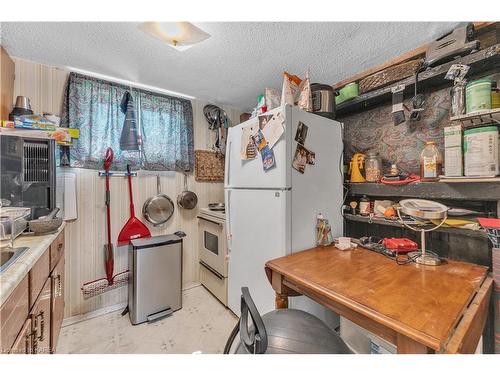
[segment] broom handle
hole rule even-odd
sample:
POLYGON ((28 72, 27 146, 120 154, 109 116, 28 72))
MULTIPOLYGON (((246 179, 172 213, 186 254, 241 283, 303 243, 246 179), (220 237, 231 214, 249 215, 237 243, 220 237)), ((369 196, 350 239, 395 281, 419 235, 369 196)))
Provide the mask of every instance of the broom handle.
POLYGON ((131 165, 127 164, 128 183, 129 187, 129 191, 130 207, 130 213, 131 217, 134 217, 135 215, 135 211, 133 201, 132 185, 131 172, 130 166, 131 165))
POLYGON ((111 235, 110 214, 110 194, 109 173, 109 168, 107 168, 106 171, 105 188, 106 186, 106 198, 105 196, 106 202, 105 200, 106 206, 106 212, 107 218, 106 216, 107 222, 107 240, 108 244, 111 244, 111 235))

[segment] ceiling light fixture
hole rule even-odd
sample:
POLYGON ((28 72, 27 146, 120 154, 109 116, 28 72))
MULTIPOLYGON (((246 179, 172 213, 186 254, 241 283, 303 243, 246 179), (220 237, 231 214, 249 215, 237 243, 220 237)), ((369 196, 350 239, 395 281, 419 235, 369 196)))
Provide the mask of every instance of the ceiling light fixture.
POLYGON ((210 35, 189 22, 145 22, 138 25, 138 29, 166 43, 173 48, 180 51, 183 51, 190 48, 194 45, 208 39, 210 35))
POLYGON ((166 94, 172 96, 180 97, 188 99, 195 99, 195 97, 177 92, 160 88, 158 87, 148 85, 135 82, 114 77, 84 70, 72 67, 65 67, 67 70, 78 73, 91 76, 97 78, 110 81, 139 89, 143 89, 148 90, 154 92, 166 94))

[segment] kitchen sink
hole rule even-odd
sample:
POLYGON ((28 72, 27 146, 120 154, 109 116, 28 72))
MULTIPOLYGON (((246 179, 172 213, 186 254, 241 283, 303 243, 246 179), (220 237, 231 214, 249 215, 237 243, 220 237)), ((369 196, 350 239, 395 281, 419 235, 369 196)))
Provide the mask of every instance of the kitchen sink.
POLYGON ((12 248, 4 249, 0 250, 0 273, 6 270, 11 264, 15 262, 15 260, 21 256, 25 251, 29 249, 28 247, 20 247, 18 248, 12 248))

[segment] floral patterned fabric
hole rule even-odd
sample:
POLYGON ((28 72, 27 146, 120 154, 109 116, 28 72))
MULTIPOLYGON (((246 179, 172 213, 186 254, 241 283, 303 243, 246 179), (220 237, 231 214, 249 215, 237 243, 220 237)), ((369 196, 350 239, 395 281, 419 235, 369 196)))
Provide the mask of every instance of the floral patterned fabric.
POLYGON ((139 94, 140 108, 140 117, 143 145, 142 165, 144 169, 151 170, 186 171, 192 171, 194 167, 194 146, 192 105, 190 101, 171 97, 154 94, 142 90, 139 94))
POLYGON ((69 77, 62 112, 62 126, 80 129, 80 138, 75 140, 70 150, 70 166, 75 167, 97 169, 102 168, 104 155, 107 148, 112 146, 114 153, 113 169, 125 169, 128 163, 135 169, 181 171, 192 171, 194 166, 193 124, 191 102, 187 100, 149 92, 72 72, 69 77), (128 91, 132 95, 139 119, 143 142, 142 151, 125 151, 120 149, 120 138, 125 118, 125 114, 119 109, 123 96, 128 91))

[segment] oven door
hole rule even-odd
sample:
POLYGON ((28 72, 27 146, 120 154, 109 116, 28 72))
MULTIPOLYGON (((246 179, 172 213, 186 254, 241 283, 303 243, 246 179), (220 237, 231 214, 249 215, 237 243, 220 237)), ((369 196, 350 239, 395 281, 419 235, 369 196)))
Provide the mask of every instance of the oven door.
POLYGON ((226 248, 226 240, 225 235, 224 222, 211 217, 198 216, 199 236, 200 262, 203 266, 220 278, 223 277, 227 277, 226 248))

